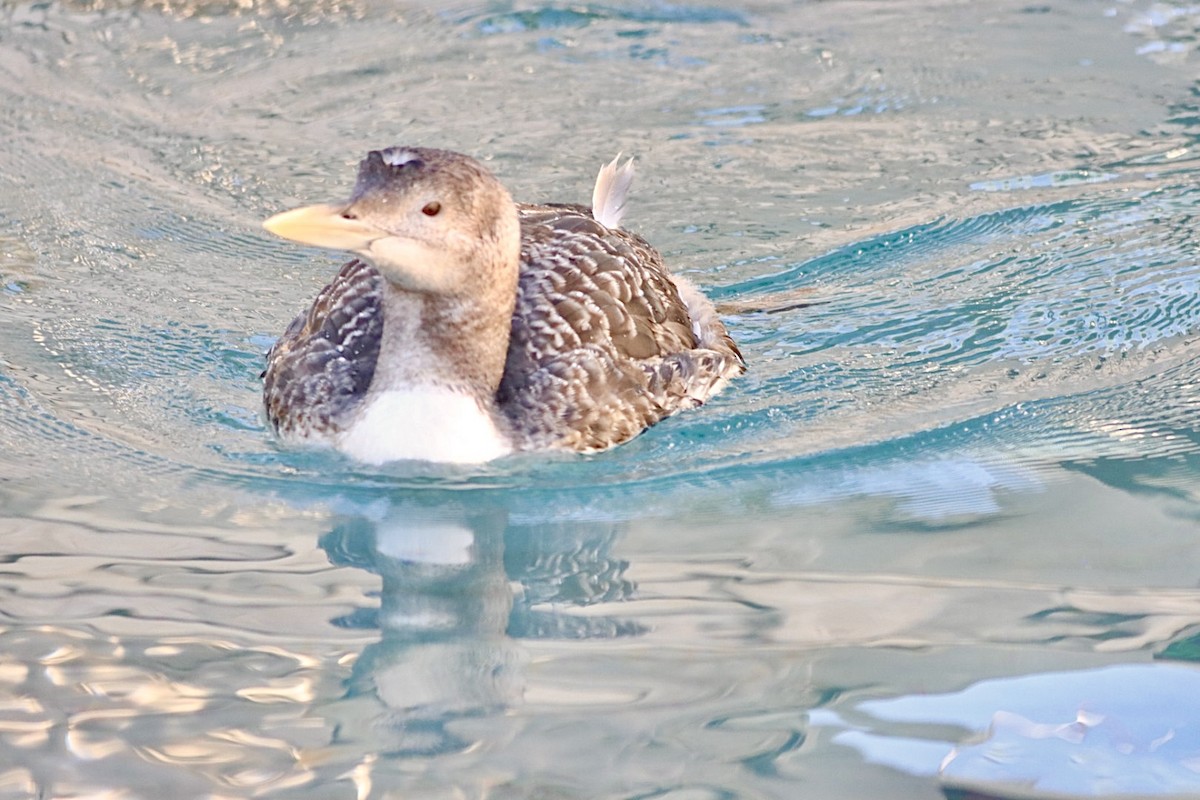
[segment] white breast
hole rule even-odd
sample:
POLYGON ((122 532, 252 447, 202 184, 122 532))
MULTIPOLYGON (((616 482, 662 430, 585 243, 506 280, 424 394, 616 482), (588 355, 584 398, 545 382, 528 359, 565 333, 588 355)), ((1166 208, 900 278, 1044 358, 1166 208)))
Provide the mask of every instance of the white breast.
POLYGON ((335 446, 347 455, 368 463, 379 464, 396 460, 418 460, 459 463, 482 463, 512 452, 512 444, 496 426, 492 416, 482 409, 475 399, 465 394, 440 387, 417 386, 381 392, 368 397, 364 408, 351 425, 336 437, 335 446))

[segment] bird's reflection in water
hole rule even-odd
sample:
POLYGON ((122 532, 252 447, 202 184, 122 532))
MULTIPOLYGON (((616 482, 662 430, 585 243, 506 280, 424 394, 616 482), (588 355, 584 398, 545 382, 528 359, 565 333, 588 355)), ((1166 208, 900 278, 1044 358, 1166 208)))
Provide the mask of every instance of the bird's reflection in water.
POLYGON ((435 756, 464 751, 481 744, 479 731, 488 730, 488 739, 507 738, 495 723, 523 701, 525 652, 520 639, 591 639, 635 635, 643 630, 638 624, 608 615, 571 615, 571 608, 625 600, 636 588, 623 574, 628 564, 609 555, 621 527, 614 522, 550 523, 513 523, 504 509, 467 510, 454 503, 403 502, 344 520, 320 541, 334 564, 359 567, 382 576, 379 610, 338 620, 342 625, 379 628, 381 640, 365 648, 356 663, 349 686, 351 695, 373 694, 386 708, 386 719, 376 727, 378 752, 394 758, 435 756), (463 725, 465 720, 489 717, 487 726, 463 725))

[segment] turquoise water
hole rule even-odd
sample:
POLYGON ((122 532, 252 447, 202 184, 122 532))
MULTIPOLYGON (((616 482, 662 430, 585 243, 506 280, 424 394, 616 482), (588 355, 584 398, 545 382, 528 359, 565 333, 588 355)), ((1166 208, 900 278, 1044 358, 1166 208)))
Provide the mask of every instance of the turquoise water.
POLYGON ((1194 40, 1200 12, 1184 3, 760 3, 734 7, 665 3, 396 5, 362 1, 0 3, 0 797, 657 798, 1200 796, 1200 365, 1200 258, 1196 258, 1200 120, 1194 40), (637 156, 639 176, 626 220, 726 309, 751 370, 718 398, 614 451, 593 456, 521 456, 474 468, 403 464, 368 469, 327 453, 280 448, 258 411, 263 351, 338 267, 337 256, 269 239, 257 223, 280 208, 343 197, 365 150, 398 143, 451 147, 484 158, 520 199, 586 201, 596 169, 620 150, 637 156))

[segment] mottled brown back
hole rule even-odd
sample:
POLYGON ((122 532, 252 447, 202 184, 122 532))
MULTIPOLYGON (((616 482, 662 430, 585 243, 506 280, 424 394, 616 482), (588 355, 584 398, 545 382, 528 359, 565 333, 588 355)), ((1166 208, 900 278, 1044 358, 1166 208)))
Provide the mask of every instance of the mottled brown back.
POLYGON ((701 346, 687 308, 655 249, 636 234, 607 228, 594 220, 586 207, 565 205, 521 206, 522 248, 518 296, 505 373, 496 398, 522 448, 561 447, 584 451, 599 450, 621 443, 670 414, 699 405, 724 380, 745 370, 739 351, 716 320, 717 331, 704 331, 707 346, 701 346))

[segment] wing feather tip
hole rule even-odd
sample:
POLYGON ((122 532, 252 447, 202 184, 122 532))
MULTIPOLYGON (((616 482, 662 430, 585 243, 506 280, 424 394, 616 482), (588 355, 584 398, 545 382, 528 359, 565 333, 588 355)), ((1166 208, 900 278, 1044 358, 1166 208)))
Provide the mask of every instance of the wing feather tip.
POLYGON ((623 153, 619 153, 612 161, 602 167, 598 173, 592 199, 592 211, 594 219, 609 228, 617 228, 623 216, 629 192, 634 176, 634 158, 630 157, 624 164, 620 163, 623 153))

